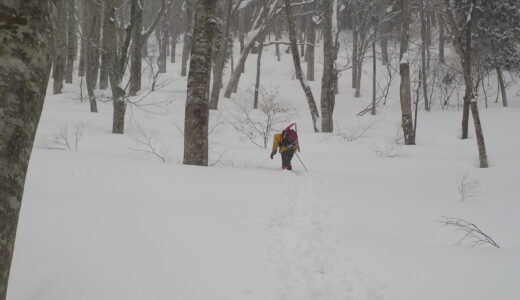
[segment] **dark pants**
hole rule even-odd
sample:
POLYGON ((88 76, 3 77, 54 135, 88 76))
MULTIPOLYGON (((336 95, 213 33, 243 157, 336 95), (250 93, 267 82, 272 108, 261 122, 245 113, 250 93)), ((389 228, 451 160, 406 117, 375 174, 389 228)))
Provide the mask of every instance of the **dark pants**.
POLYGON ((292 159, 294 154, 294 150, 289 149, 281 153, 282 161, 282 168, 292 169, 291 162, 292 159))

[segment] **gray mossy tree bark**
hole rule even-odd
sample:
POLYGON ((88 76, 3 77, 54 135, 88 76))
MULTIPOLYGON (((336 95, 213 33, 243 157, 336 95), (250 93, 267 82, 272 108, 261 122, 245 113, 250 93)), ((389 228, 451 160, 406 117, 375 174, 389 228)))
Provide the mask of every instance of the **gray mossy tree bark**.
POLYGON ((323 38, 323 52, 324 56, 323 63, 323 72, 321 84, 321 104, 322 126, 321 130, 326 133, 333 132, 333 106, 335 94, 334 88, 335 86, 334 70, 335 54, 335 47, 333 44, 332 21, 333 13, 333 5, 334 1, 324 1, 322 6, 323 24, 322 30, 323 38))
POLYGON ((298 79, 305 94, 310 111, 313 127, 315 132, 320 132, 317 126, 317 122, 320 115, 311 89, 307 82, 303 76, 298 49, 295 28, 295 23, 291 7, 291 0, 284 0, 284 7, 286 14, 289 34, 290 46, 292 56, 295 69, 295 74, 297 79, 298 79))
POLYGON ((223 84, 223 72, 225 64, 226 58, 228 52, 229 44, 228 36, 230 31, 232 11, 233 7, 233 0, 226 0, 225 7, 225 19, 224 30, 223 34, 224 38, 221 42, 218 51, 216 61, 214 67, 214 72, 213 85, 211 91, 210 103, 209 105, 210 109, 214 110, 218 109, 218 105, 221 91, 223 84))
POLYGON ((101 9, 97 4, 90 0, 85 0, 85 13, 86 17, 85 22, 86 31, 85 52, 85 64, 86 82, 90 105, 91 112, 97 112, 97 103, 94 90, 97 82, 100 63, 100 53, 99 49, 101 32, 101 9))
POLYGON ((66 69, 67 49, 67 12, 68 10, 66 0, 58 0, 58 11, 57 15, 56 28, 54 35, 54 49, 53 78, 54 79, 53 86, 53 94, 61 94, 64 83, 66 69))
POLYGON ((194 17, 195 9, 194 7, 196 4, 194 0, 188 0, 185 2, 186 14, 186 27, 183 38, 183 44, 181 72, 181 76, 186 76, 188 71, 187 69, 188 65, 188 61, 190 56, 190 52, 192 48, 192 35, 194 24, 194 17))
POLYGON ((52 33, 55 26, 57 1, 26 0, 12 3, 8 6, 4 4, 0 5, 0 78, 0 300, 6 300, 8 283, 15 242, 16 235, 27 169, 44 101, 53 58, 52 49, 52 33))
POLYGON ((77 30, 76 6, 74 0, 69 0, 67 6, 68 13, 67 14, 67 60, 65 81, 69 84, 73 83, 73 78, 74 62, 77 56, 78 45, 77 30))
POLYGON ((187 87, 187 97, 185 111, 184 142, 184 164, 206 166, 208 165, 208 134, 209 112, 209 94, 211 73, 213 42, 215 36, 216 24, 216 6, 217 0, 198 0, 195 10, 195 24, 193 35, 190 64, 187 87))
POLYGON ((502 103, 504 107, 508 107, 508 103, 506 89, 505 85, 501 68, 498 65, 495 69, 497 74, 498 80, 502 98, 502 103))
POLYGON ((463 71, 465 87, 464 106, 462 128, 462 138, 467 138, 468 132, 469 112, 471 109, 476 134, 479 156, 480 168, 488 168, 488 162, 483 131, 479 115, 477 100, 473 91, 473 84, 471 58, 472 27, 475 8, 476 4, 476 0, 472 0, 469 8, 467 12, 457 12, 465 15, 458 16, 457 20, 461 19, 462 25, 457 22, 453 14, 454 12, 450 4, 449 0, 445 0, 445 7, 449 31, 453 38, 456 51, 458 53, 463 71))
POLYGON ((400 74, 401 78, 400 87, 400 98, 402 118, 402 125, 405 145, 415 145, 415 138, 412 114, 410 76, 410 71, 408 51, 409 28, 410 20, 410 15, 409 11, 408 0, 400 0, 401 14, 401 34, 400 57, 400 74))

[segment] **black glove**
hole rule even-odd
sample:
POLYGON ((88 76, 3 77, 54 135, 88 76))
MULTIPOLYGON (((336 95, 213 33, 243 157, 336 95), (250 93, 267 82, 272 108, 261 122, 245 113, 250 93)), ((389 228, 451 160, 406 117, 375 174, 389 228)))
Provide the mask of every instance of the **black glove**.
POLYGON ((276 153, 277 152, 272 152, 270 156, 271 159, 273 159, 273 158, 276 153))

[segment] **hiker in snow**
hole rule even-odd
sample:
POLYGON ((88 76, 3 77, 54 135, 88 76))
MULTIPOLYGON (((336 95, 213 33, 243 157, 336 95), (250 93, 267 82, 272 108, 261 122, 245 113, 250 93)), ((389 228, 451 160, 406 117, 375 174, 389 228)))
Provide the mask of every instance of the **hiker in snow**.
POLYGON ((272 152, 270 156, 272 160, 277 151, 279 147, 282 159, 282 169, 292 170, 291 161, 296 150, 299 152, 300 150, 298 140, 297 132, 290 128, 296 124, 293 123, 280 133, 274 135, 273 142, 272 152))

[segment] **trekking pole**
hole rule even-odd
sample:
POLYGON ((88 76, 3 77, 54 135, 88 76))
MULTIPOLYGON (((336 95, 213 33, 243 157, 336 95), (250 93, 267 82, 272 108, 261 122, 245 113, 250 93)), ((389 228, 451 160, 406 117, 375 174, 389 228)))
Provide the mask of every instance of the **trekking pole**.
POLYGON ((297 153, 295 151, 295 154, 298 159, 299 160, 306 171, 306 172, 310 172, 309 171, 306 167, 301 159, 297 153))

